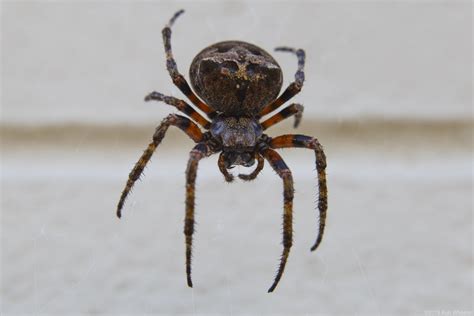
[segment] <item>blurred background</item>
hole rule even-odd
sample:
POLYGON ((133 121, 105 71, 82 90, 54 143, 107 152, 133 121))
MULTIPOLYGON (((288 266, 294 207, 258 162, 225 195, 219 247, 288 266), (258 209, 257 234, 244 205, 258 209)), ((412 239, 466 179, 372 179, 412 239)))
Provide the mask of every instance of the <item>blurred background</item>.
MULTIPOLYGON (((473 278, 472 51, 472 1, 381 1, 337 1, 131 2, 2 1, 1 6, 1 315, 148 314, 434 315, 444 312, 472 315, 473 278), (176 109, 161 103, 145 103, 142 98, 152 90, 184 98, 171 81, 166 70, 161 30, 176 10, 186 9, 173 28, 172 45, 179 69, 186 76, 193 57, 203 48, 221 40, 246 40, 271 52, 283 68, 285 85, 292 81, 297 65, 293 55, 273 52, 274 47, 283 45, 306 49, 306 81, 302 92, 293 99, 306 107, 299 133, 316 136, 325 147, 328 163, 329 210, 325 238, 316 253, 308 251, 317 234, 316 181, 313 153, 302 149, 286 149, 281 152, 295 177, 294 245, 282 280, 273 294, 266 294, 276 270, 281 250, 282 182, 268 166, 252 183, 225 183, 213 156, 201 162, 198 174, 193 272, 194 290, 186 287, 184 263, 184 171, 192 141, 179 131, 171 129, 126 203, 122 220, 115 218, 115 207, 129 172, 150 140, 157 124, 176 109)), ((291 118, 268 130, 270 136, 294 132, 291 118)), ((249 170, 234 168, 235 174, 249 170)))

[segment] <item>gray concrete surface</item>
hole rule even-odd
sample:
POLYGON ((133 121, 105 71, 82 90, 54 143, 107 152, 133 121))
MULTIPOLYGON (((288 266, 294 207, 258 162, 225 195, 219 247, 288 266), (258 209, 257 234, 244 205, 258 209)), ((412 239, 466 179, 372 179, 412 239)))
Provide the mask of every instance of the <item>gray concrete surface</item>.
MULTIPOLYGON (((24 123, 78 121, 136 124, 152 122, 169 112, 169 107, 142 103, 144 95, 154 90, 167 94, 181 95, 171 84, 166 71, 160 30, 175 11, 183 7, 187 11, 177 22, 173 30, 173 47, 180 71, 187 74, 192 59, 203 48, 218 41, 236 39, 252 42, 271 52, 274 47, 284 45, 304 48, 307 54, 306 83, 303 93, 296 100, 305 104, 307 116, 330 120, 353 119, 370 117, 451 119, 471 115, 471 73, 472 13, 470 1, 407 1, 295 1, 277 2, 255 1, 215 2, 92 1, 88 2, 4 2, 2 18, 2 55, 4 79, 2 121, 24 123)), ((289 54, 273 53, 284 70, 285 83, 292 81, 296 67, 295 58, 289 54)))
POLYGON ((469 146, 471 127, 461 133, 443 133, 459 141, 453 143, 432 132, 433 139, 422 137, 418 143, 395 136, 387 138, 394 143, 343 143, 323 133, 328 156, 329 214, 325 241, 315 254, 308 250, 316 235, 317 215, 315 210, 316 190, 313 154, 303 150, 284 150, 282 154, 293 171, 295 180, 295 243, 281 284, 275 293, 267 294, 281 249, 282 184, 268 167, 255 182, 226 184, 217 169, 215 157, 202 162, 198 176, 197 199, 197 229, 194 252, 194 290, 188 289, 185 282, 183 225, 184 207, 184 172, 190 141, 173 142, 174 135, 160 148, 127 203, 122 221, 114 217, 115 205, 130 170, 148 139, 126 143, 117 138, 108 143, 96 143, 94 134, 84 135, 83 141, 57 147, 54 140, 37 144, 26 141, 9 144, 10 151, 2 156, 2 287, 3 313, 7 315, 32 314, 209 314, 384 315, 422 315, 429 311, 472 311, 472 161, 469 146))

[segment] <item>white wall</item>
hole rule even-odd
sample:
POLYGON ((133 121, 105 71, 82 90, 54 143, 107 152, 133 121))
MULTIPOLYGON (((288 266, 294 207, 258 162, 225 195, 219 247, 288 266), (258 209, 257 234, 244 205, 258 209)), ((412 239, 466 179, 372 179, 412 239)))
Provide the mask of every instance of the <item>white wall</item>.
MULTIPOLYGON (((2 123, 94 122, 99 123, 153 123, 174 109, 154 103, 145 104, 142 100, 146 93, 155 90, 168 94, 180 95, 167 75, 161 37, 161 29, 176 10, 184 7, 187 11, 176 23, 172 39, 179 68, 186 75, 193 56, 202 48, 217 41, 235 39, 253 42, 270 51, 276 46, 285 45, 305 48, 307 53, 306 84, 302 93, 294 99, 305 104, 307 117, 335 120, 372 117, 379 118, 454 119, 472 117, 472 10, 470 1, 412 1, 390 2, 381 1, 293 2, 237 2, 229 3, 207 2, 188 3, 128 2, 45 2, 2 2, 2 123)), ((293 56, 274 53, 284 70, 285 83, 293 78, 297 63, 293 56)))

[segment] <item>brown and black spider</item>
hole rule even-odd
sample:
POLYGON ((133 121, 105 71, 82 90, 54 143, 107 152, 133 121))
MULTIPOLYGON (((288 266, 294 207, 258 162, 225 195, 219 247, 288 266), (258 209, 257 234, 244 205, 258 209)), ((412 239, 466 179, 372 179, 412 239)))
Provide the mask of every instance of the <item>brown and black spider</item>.
POLYGON ((319 229, 316 241, 311 248, 313 252, 321 243, 324 231, 327 210, 326 159, 322 146, 316 138, 302 135, 284 135, 272 138, 262 132, 266 129, 291 116, 295 116, 294 128, 299 125, 304 106, 294 103, 262 122, 261 117, 272 112, 294 96, 303 88, 305 55, 304 50, 285 47, 279 47, 275 50, 295 53, 298 60, 298 67, 294 80, 278 98, 282 85, 282 72, 280 67, 271 55, 257 46, 241 41, 231 41, 219 42, 204 49, 193 60, 190 69, 191 83, 196 93, 194 94, 183 75, 179 73, 171 49, 171 27, 177 18, 184 10, 177 11, 162 31, 166 56, 166 65, 173 82, 208 119, 205 118, 183 100, 153 92, 145 97, 145 101, 161 101, 173 106, 191 118, 174 114, 167 116, 156 129, 152 141, 130 173, 126 186, 121 195, 117 208, 117 216, 121 218, 121 211, 127 196, 155 150, 161 142, 169 126, 176 126, 198 144, 191 150, 186 172, 185 228, 187 285, 192 288, 191 271, 191 256, 194 227, 195 185, 198 164, 201 159, 219 152, 218 166, 226 181, 233 182, 233 176, 227 171, 236 165, 251 166, 257 161, 257 168, 249 174, 238 174, 239 179, 249 181, 255 179, 263 168, 265 158, 283 181, 284 210, 283 217, 283 251, 275 279, 268 292, 273 292, 283 273, 292 243, 292 211, 294 190, 291 172, 281 157, 274 149, 290 147, 300 147, 315 150, 319 192, 318 206, 319 212, 319 229), (202 132, 197 123, 207 131, 202 132), (196 94, 205 102, 200 101, 196 94))

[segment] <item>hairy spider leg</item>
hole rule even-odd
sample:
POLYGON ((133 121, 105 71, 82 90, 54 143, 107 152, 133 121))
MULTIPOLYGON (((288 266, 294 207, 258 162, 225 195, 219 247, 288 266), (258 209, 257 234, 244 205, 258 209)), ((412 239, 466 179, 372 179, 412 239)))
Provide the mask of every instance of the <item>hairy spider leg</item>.
POLYGON ((254 180, 258 175, 260 173, 264 166, 264 160, 262 156, 260 154, 256 153, 257 165, 256 169, 254 171, 247 175, 245 174, 239 174, 238 177, 243 180, 248 181, 254 180))
POLYGON ((209 129, 212 123, 210 122, 202 116, 193 108, 183 100, 173 97, 164 95, 158 92, 153 91, 145 97, 145 101, 149 101, 153 100, 157 101, 161 101, 167 104, 176 107, 180 111, 189 116, 196 122, 206 129, 209 129))
POLYGON ((182 74, 178 72, 177 64, 173 56, 171 45, 171 28, 176 19, 185 11, 183 10, 178 10, 163 29, 162 32, 163 39, 166 56, 166 66, 174 84, 188 97, 191 102, 207 115, 211 119, 215 117, 217 113, 205 103, 200 100, 194 93, 191 89, 188 83, 182 74))
POLYGON ((156 149, 164 137, 169 126, 175 126, 183 131, 192 139, 197 143, 203 140, 203 134, 196 124, 186 117, 178 115, 172 114, 167 116, 156 129, 153 136, 153 140, 148 146, 130 173, 128 180, 120 198, 117 208, 117 215, 120 219, 122 209, 125 201, 136 180, 138 180, 148 162, 156 149))
POLYGON ((301 121, 304 109, 304 108, 301 104, 293 103, 274 115, 263 122, 261 124, 264 130, 276 124, 285 119, 294 115, 295 116, 294 127, 294 129, 298 127, 301 121))
POLYGON ((325 227, 328 204, 328 194, 326 180, 326 157, 322 146, 316 138, 302 135, 282 135, 272 139, 270 143, 270 148, 278 148, 299 147, 311 149, 315 151, 316 161, 316 168, 318 175, 318 188, 319 192, 318 197, 319 223, 319 229, 317 238, 310 251, 314 251, 320 244, 323 237, 325 227))
POLYGON ((185 212, 185 225, 184 229, 186 248, 186 265, 187 283, 189 287, 193 287, 191 275, 192 245, 195 219, 194 221, 195 197, 195 186, 198 164, 202 158, 207 157, 213 153, 205 143, 198 143, 190 153, 186 171, 186 189, 185 212))
POLYGON ((221 173, 224 175, 225 181, 230 182, 231 182, 234 180, 234 176, 228 172, 228 171, 225 165, 225 160, 223 152, 221 152, 219 156, 218 162, 218 166, 221 173))
POLYGON ((296 54, 298 61, 298 68, 295 75, 295 81, 291 83, 286 89, 279 97, 269 104, 264 107, 259 114, 259 118, 275 110, 290 99, 301 91, 305 77, 304 74, 305 56, 305 52, 301 49, 297 49, 286 47, 277 47, 274 51, 278 51, 291 52, 296 54))
POLYGON ((293 195, 294 197, 293 181, 291 171, 278 153, 270 148, 268 148, 261 150, 263 155, 283 181, 283 185, 284 189, 283 193, 284 199, 283 228, 283 249, 278 270, 273 283, 267 292, 273 292, 280 280, 284 271, 292 243, 293 227, 292 229, 293 206, 293 195))

